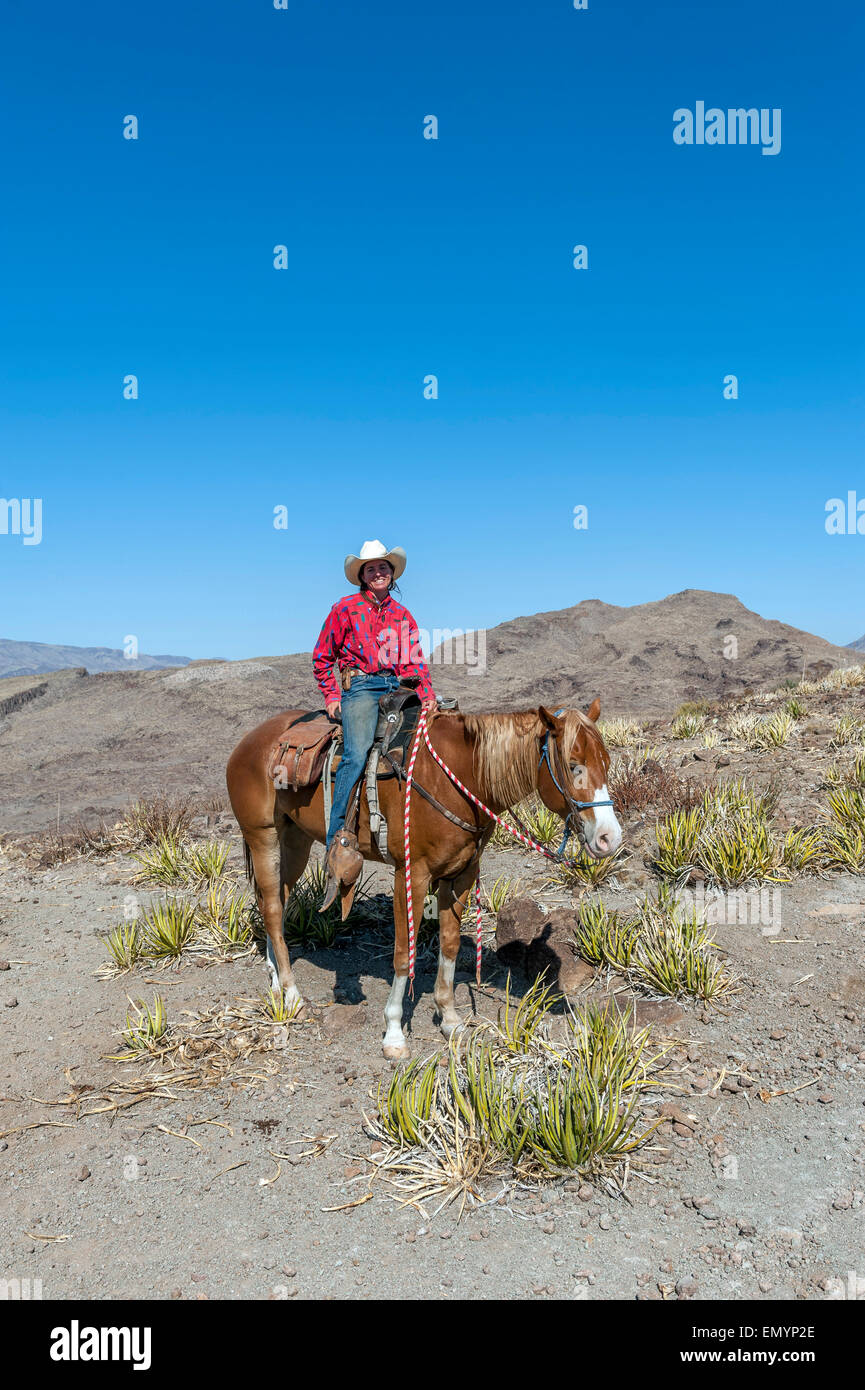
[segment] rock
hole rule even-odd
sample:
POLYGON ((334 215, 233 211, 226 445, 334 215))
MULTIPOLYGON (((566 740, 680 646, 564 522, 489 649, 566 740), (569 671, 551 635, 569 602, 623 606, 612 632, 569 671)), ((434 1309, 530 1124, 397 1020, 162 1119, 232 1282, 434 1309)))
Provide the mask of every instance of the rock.
POLYGON ((85 1181, 91 1177, 91 1172, 87 1166, 83 1166, 78 1175, 78 1181, 85 1181))
POLYGON ((9 1008, 13 1008, 18 1006, 18 1002, 17 997, 13 997, 5 1001, 5 1007, 9 1008))
POLYGON ((366 1022, 366 1006, 362 1004, 351 1005, 343 1004, 334 1004, 324 1011, 321 1022, 323 1030, 330 1034, 338 1034, 358 1028, 366 1022))
POLYGON ((497 915, 496 932, 496 951, 503 965, 521 970, 525 970, 527 949, 541 932, 547 919, 536 902, 526 897, 508 900, 497 915))
POLYGON ((830 1093, 824 1093, 817 1097, 820 1104, 830 1104, 834 1103, 834 1096, 830 1093))
POLYGON ((5 960, 0 960, 0 971, 5 971, 10 969, 10 963, 5 960))
POLYGON ((608 1214, 604 1213, 599 1217, 598 1222, 600 1229, 605 1230, 609 1230, 612 1225, 612 1217, 608 1214))
POLYGON ((680 1280, 675 1285, 676 1296, 680 1300, 686 1300, 694 1298, 697 1292, 698 1287, 696 1279, 692 1276, 680 1280))

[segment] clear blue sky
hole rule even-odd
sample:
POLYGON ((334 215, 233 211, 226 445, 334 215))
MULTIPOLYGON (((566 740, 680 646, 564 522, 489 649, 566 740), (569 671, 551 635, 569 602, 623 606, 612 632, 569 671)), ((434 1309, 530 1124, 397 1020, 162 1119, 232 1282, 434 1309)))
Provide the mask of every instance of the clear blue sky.
POLYGON ((862 12, 848 0, 732 0, 722 5, 595 0, 581 13, 567 0, 364 1, 290 0, 287 12, 267 0, 150 0, 146 5, 14 2, 4 8, 3 34, 0 397, 0 496, 43 498, 42 544, 0 534, 2 637, 116 647, 132 632, 145 652, 236 657, 311 649, 328 606, 347 589, 341 560, 371 536, 408 549, 402 596, 423 627, 475 627, 592 598, 631 605, 691 586, 735 592, 749 607, 844 643, 865 633, 864 536, 827 536, 824 503, 853 489, 862 497, 862 12), (673 144, 673 111, 696 104, 782 109, 782 151, 673 144), (273 529, 273 507, 291 502, 298 517, 288 532, 273 529), (139 400, 121 398, 125 374, 139 376, 139 400), (739 376, 739 400, 722 399, 725 374, 739 376), (572 268, 574 244, 588 245, 589 270, 572 268), (273 246, 288 245, 290 269, 273 269, 273 246), (439 376, 439 400, 422 398, 425 374, 439 376), (589 530, 573 529, 575 505, 589 506, 589 530), (121 138, 127 114, 139 117, 139 140, 121 138), (423 117, 438 116, 439 140, 423 139, 423 117))

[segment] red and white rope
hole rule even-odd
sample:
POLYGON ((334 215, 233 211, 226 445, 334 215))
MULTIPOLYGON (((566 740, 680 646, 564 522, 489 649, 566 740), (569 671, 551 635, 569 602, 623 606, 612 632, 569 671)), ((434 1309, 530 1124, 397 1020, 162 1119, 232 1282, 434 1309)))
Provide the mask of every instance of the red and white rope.
MULTIPOLYGON (((512 826, 491 809, 469 790, 445 763, 431 744, 427 727, 426 710, 421 709, 407 772, 404 817, 404 845, 408 938, 409 978, 413 983, 415 966, 416 944, 410 864, 410 797, 415 761, 422 737, 432 757, 446 775, 478 808, 522 843, 551 859, 556 858, 549 850, 512 826)), ((476 908, 476 980, 480 984, 481 968, 481 913, 480 890, 480 863, 478 859, 478 874, 475 884, 476 908)))

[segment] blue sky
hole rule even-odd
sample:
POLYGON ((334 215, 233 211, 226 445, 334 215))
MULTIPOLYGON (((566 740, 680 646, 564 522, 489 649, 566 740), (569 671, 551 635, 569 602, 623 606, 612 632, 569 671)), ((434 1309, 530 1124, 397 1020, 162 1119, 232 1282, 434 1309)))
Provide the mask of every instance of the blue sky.
POLYGON ((328 606, 347 589, 341 560, 371 536, 409 551, 401 595, 423 628, 472 628, 593 598, 631 605, 691 586, 733 592, 755 610, 845 643, 865 633, 862 577, 865 536, 825 534, 826 500, 864 489, 863 447, 860 94, 864 21, 847 1, 734 0, 722 6, 594 0, 580 13, 567 0, 346 3, 258 0, 74 6, 17 2, 4 17, 0 373, 0 496, 43 498, 42 543, 0 534, 1 636, 117 648, 131 632, 144 652, 236 657, 311 649, 328 606), (673 111, 696 104, 782 109, 782 151, 673 144, 673 111), (297 514, 288 531, 273 529, 273 508, 286 502, 297 514), (739 400, 722 399, 725 374, 738 375, 739 400), (588 246, 588 270, 573 269, 572 246, 588 246), (139 377, 139 400, 122 399, 126 374, 139 377), (138 141, 121 138, 127 114, 139 117, 138 141), (439 140, 423 139, 423 118, 438 116, 439 140), (289 269, 273 269, 275 245, 289 247, 289 269), (589 507, 588 530, 573 529, 575 505, 589 507), (423 378, 438 376, 439 399, 423 399, 423 378))

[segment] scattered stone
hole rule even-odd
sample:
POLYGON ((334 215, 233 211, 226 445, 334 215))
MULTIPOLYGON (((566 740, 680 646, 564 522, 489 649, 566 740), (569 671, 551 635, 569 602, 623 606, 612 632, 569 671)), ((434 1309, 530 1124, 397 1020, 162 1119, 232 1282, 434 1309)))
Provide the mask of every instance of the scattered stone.
POLYGON ((78 1181, 85 1181, 91 1177, 91 1172, 87 1166, 83 1166, 78 1175, 78 1181))
POLYGON ((497 955, 504 965, 525 971, 527 949, 541 933, 546 919, 538 904, 528 897, 522 897, 508 900, 498 913, 495 938, 497 955))
POLYGON ((10 964, 7 960, 3 959, 0 962, 0 971, 5 971, 10 969, 10 964))
POLYGON ((698 1287, 696 1279, 691 1276, 684 1279, 680 1279, 675 1286, 676 1295, 679 1300, 686 1300, 694 1298, 697 1292, 698 1287))
POLYGON ((9 1008, 13 1008, 18 1006, 18 998, 13 996, 9 999, 5 1001, 5 1007, 9 1008))

